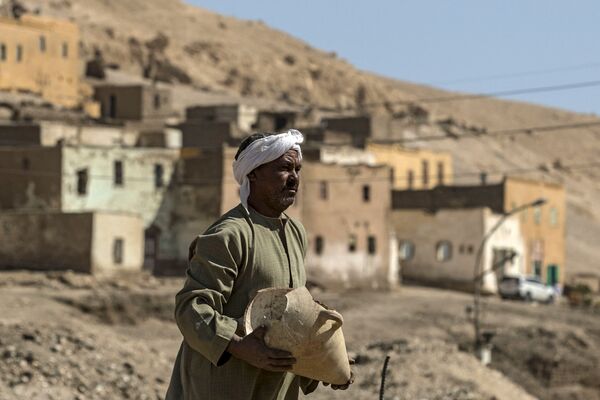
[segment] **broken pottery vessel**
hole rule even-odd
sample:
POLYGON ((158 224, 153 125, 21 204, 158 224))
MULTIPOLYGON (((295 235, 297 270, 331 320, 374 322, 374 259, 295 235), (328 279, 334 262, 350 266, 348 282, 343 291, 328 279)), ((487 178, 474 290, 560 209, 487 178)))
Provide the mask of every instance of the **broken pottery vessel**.
POLYGON ((247 335, 260 326, 268 327, 264 339, 268 347, 290 351, 297 361, 292 370, 295 374, 328 383, 341 385, 347 383, 350 379, 351 372, 342 329, 343 320, 341 315, 335 311, 326 309, 315 301, 306 287, 293 289, 283 288, 271 288, 258 291, 255 297, 247 307, 244 318, 245 328, 247 335))

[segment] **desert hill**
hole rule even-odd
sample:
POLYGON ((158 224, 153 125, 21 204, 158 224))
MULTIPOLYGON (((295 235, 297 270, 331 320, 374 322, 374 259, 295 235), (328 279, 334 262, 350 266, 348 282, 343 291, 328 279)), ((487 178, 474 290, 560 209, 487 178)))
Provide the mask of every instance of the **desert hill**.
MULTIPOLYGON (((419 99, 453 95, 437 89, 382 77, 357 69, 334 54, 321 51, 287 34, 270 28, 260 21, 247 21, 223 16, 173 0, 29 0, 24 3, 31 9, 39 9, 42 13, 70 19, 78 23, 82 32, 82 56, 89 60, 99 49, 105 62, 119 68, 124 73, 136 76, 150 75, 170 82, 179 93, 212 95, 218 98, 249 96, 296 105, 335 110, 356 107, 365 111, 364 104, 389 102, 368 111, 401 113, 409 100, 418 104, 429 113, 428 124, 435 128, 438 122, 449 118, 459 133, 467 134, 474 129, 492 131, 502 129, 568 124, 599 119, 593 116, 519 102, 490 99, 466 100, 419 104, 419 99)), ((600 126, 576 129, 513 135, 464 135, 462 140, 451 139, 419 143, 413 145, 450 151, 454 156, 456 173, 460 175, 476 171, 502 172, 526 169, 526 176, 542 178, 564 183, 568 190, 568 272, 600 272, 598 244, 600 237, 600 165, 572 168, 568 165, 584 165, 595 161, 600 151, 600 126)), ((455 181, 464 183, 475 178, 466 176, 455 181)), ((490 173, 490 180, 502 176, 490 173)))

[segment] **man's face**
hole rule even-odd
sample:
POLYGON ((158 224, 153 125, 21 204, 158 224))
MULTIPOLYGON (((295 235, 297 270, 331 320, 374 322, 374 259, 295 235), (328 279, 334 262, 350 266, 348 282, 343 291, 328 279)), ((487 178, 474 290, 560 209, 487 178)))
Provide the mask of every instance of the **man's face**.
POLYGON ((254 200, 262 203, 262 205, 279 214, 292 205, 295 199, 299 188, 301 163, 295 150, 290 150, 274 161, 261 165, 249 174, 252 196, 254 200))

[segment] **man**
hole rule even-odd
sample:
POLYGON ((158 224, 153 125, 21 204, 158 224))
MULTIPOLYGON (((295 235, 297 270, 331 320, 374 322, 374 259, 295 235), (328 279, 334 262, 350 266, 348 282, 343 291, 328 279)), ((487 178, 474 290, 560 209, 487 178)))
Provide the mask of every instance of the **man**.
MULTIPOLYGON (((306 395, 316 389, 318 381, 300 377, 288 372, 296 361, 289 352, 266 347, 263 338, 266 329, 260 328, 245 336, 240 322, 248 304, 258 290, 270 287, 300 287, 305 285, 306 279, 303 261, 306 251, 306 234, 302 225, 283 213, 294 201, 299 187, 302 156, 300 145, 303 141, 303 135, 295 129, 278 135, 254 134, 242 142, 233 162, 234 175, 240 186, 240 204, 225 214, 194 241, 190 247, 190 262, 184 287, 177 295, 175 317, 184 340, 178 353, 166 400, 220 400, 255 399, 284 400, 297 399, 300 388, 306 395)), ((345 389, 353 382, 333 388, 345 389)))

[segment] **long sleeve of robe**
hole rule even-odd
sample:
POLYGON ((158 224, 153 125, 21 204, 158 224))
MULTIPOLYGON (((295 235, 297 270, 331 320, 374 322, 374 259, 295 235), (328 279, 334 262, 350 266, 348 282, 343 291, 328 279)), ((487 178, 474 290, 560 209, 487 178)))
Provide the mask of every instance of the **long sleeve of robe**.
POLYGON ((306 234, 301 224, 293 220, 265 217, 251 209, 249 218, 242 207, 238 206, 223 216, 204 233, 195 239, 190 249, 191 258, 184 287, 177 295, 175 315, 178 326, 184 338, 176 360, 166 400, 227 400, 245 399, 286 400, 297 399, 300 388, 306 394, 315 390, 318 382, 286 372, 272 372, 256 368, 228 354, 226 349, 237 328, 237 320, 242 317, 247 306, 258 290, 269 287, 300 287, 305 285, 304 259, 306 248, 306 234))

